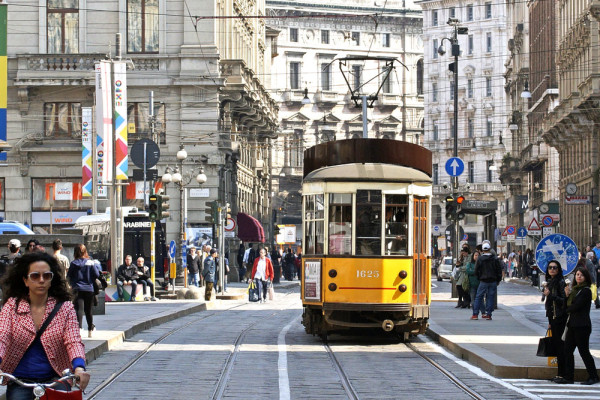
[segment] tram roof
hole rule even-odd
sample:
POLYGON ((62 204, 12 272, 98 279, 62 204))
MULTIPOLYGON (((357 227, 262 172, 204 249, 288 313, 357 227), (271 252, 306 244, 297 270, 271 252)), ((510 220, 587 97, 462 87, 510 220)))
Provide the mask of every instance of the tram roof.
MULTIPOLYGON (((418 181, 431 182, 432 170, 432 154, 428 149, 412 143, 389 139, 349 139, 322 143, 305 150, 303 175, 304 179, 316 179, 314 172, 329 167, 342 167, 329 169, 336 170, 338 180, 344 180, 339 177, 350 178, 349 173, 353 173, 357 176, 353 179, 367 177, 373 179, 381 178, 385 180, 406 181, 418 181), (360 168, 361 164, 375 166, 379 164, 380 168, 360 168), (361 173, 370 175, 368 176, 360 176, 361 173), (392 170, 395 175, 390 175, 392 170)), ((330 175, 329 172, 320 171, 318 175, 330 175)))
POLYGON ((344 164, 327 167, 316 170, 304 177, 304 182, 313 181, 381 181, 390 182, 415 182, 432 183, 431 177, 421 171, 412 168, 395 165, 376 163, 352 163, 350 164, 344 164))

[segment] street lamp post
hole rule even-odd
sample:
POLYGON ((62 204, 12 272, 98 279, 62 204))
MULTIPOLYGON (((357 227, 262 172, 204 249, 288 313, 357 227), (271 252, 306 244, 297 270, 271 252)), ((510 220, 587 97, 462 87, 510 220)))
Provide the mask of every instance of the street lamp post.
MULTIPOLYGON (((184 266, 186 261, 185 246, 186 242, 185 235, 185 229, 187 222, 187 187, 194 177, 194 170, 184 173, 183 164, 188 157, 187 152, 182 145, 176 156, 178 164, 173 170, 168 165, 162 178, 162 182, 166 184, 173 182, 178 186, 180 196, 179 225, 179 245, 177 251, 180 262, 178 265, 177 276, 182 276, 184 266)), ((208 180, 201 166, 199 172, 195 177, 196 182, 200 185, 204 184, 208 180)))
MULTIPOLYGON (((451 47, 451 55, 454 56, 454 62, 449 65, 449 69, 453 72, 454 84, 453 93, 454 91, 454 102, 453 117, 454 121, 453 130, 453 157, 458 157, 458 58, 460 54, 460 46, 458 42, 458 34, 468 34, 468 27, 460 27, 460 21, 455 18, 449 18, 447 23, 454 28, 454 30, 451 38, 442 38, 439 48, 437 49, 438 53, 443 56, 446 52, 443 47, 444 40, 450 41, 451 47)), ((458 262, 458 246, 460 241, 459 232, 459 222, 458 218, 454 218, 454 240, 452 244, 453 248, 453 256, 458 262)), ((454 200, 458 195, 458 176, 454 176, 452 179, 452 193, 454 200)))

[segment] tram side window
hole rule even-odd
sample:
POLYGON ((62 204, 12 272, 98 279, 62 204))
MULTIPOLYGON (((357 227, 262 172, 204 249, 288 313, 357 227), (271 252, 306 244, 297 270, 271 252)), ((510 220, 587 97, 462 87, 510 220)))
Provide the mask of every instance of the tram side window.
POLYGON ((385 229, 385 255, 408 255, 408 195, 385 195, 386 202, 385 229))
POLYGON ((305 254, 324 254, 324 194, 319 194, 317 195, 308 195, 304 197, 305 207, 305 254))
POLYGON ((371 190, 358 190, 356 194, 356 252, 357 255, 381 255, 381 224, 382 196, 381 191, 371 190))
POLYGON ((329 214, 328 231, 329 235, 328 246, 328 254, 334 255, 351 254, 352 222, 352 194, 329 194, 329 214))

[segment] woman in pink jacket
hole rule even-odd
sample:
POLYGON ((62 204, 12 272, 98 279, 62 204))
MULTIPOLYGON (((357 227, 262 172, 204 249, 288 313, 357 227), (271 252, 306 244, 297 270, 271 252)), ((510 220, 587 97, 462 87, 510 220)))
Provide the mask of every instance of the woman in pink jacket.
MULTIPOLYGON (((49 382, 59 377, 64 369, 71 369, 78 376, 82 391, 87 386, 90 376, 85 370, 85 351, 81 338, 76 314, 71 300, 72 296, 65 279, 61 273, 56 259, 45 253, 33 252, 18 258, 14 266, 8 273, 3 282, 4 302, 0 315, 0 369, 30 382, 49 382), (42 335, 37 333, 45 326, 42 335), (55 315, 49 320, 51 314, 55 315)), ((21 387, 14 383, 9 383, 7 390, 7 400, 32 399, 32 389, 21 387)))
POLYGON ((262 247, 259 252, 259 257, 255 259, 251 275, 252 279, 255 280, 257 286, 259 290, 259 297, 261 303, 266 302, 268 288, 272 281, 274 277, 274 272, 272 263, 270 259, 266 257, 266 250, 262 247))

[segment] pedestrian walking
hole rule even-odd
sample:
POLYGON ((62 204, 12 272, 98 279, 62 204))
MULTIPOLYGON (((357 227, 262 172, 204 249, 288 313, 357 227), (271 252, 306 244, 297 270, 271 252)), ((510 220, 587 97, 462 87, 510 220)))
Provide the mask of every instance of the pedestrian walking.
POLYGON ((211 299, 213 287, 215 282, 216 268, 216 263, 215 259, 218 257, 218 253, 217 249, 211 248, 208 255, 204 261, 202 275, 204 279, 205 285, 205 301, 210 301, 211 299))
POLYGON ((274 276, 273 283, 280 283, 281 273, 281 261, 282 259, 280 251, 275 247, 273 247, 273 249, 271 253, 271 260, 273 265, 274 271, 274 276))
POLYGON ((293 253, 291 248, 288 248, 286 253, 284 257, 284 263, 283 270, 285 279, 289 281, 293 280, 293 272, 295 268, 295 256, 293 253))
POLYGON ((589 340, 592 329, 590 316, 590 312, 592 297, 592 293, 590 288, 592 281, 589 271, 584 267, 577 267, 575 271, 575 283, 573 287, 567 286, 564 291, 567 296, 567 311, 568 315, 566 331, 565 346, 565 358, 566 362, 564 379, 555 381, 556 383, 565 384, 572 384, 574 381, 574 350, 577 348, 586 368, 588 375, 588 379, 581 384, 586 385, 592 385, 600 382, 593 358, 589 350, 589 340))
MULTIPOLYGON (((54 257, 44 253, 31 253, 17 259, 14 267, 10 269, 4 283, 6 297, 0 315, 0 347, 1 371, 31 382, 43 383, 55 380, 61 376, 63 370, 70 369, 80 378, 79 385, 83 391, 89 382, 90 376, 85 370, 85 350, 79 332, 76 313, 71 302, 72 295, 54 257)), ((33 399, 33 388, 26 388, 10 382, 6 390, 7 399, 33 399)))
POLYGON ((502 279, 502 268, 496 256, 491 253, 491 244, 487 241, 482 242, 482 249, 483 253, 478 259, 475 266, 475 274, 480 282, 477 292, 471 320, 477 320, 480 305, 485 295, 486 298, 486 314, 481 317, 491 321, 494 307, 494 301, 497 291, 497 287, 502 279))
POLYGON ((66 274, 68 270, 70 263, 69 258, 64 255, 60 253, 63 248, 61 239, 55 239, 52 244, 53 252, 54 252, 54 256, 57 260, 64 278, 66 278, 66 274))
POLYGON ((549 278, 546 283, 543 293, 545 298, 545 305, 546 315, 548 319, 548 328, 552 333, 552 347, 556 350, 557 358, 557 375, 551 380, 556 382, 564 379, 566 365, 565 358, 564 343, 561 338, 565 328, 567 319, 565 285, 566 286, 562 271, 561 264, 556 260, 551 260, 547 266, 547 275, 549 278))
POLYGON ((93 282, 100 277, 100 272, 97 268, 94 262, 89 256, 85 245, 77 244, 74 250, 74 259, 71 263, 67 275, 70 281, 71 287, 74 293, 74 307, 77 314, 77 318, 80 330, 82 329, 83 319, 83 315, 85 314, 88 330, 88 337, 92 337, 92 333, 95 327, 93 323, 92 307, 94 296, 93 282))
POLYGON ((273 268, 271 260, 266 257, 266 251, 263 247, 259 252, 259 256, 254 262, 251 275, 252 280, 254 280, 259 290, 259 298, 261 303, 267 302, 267 294, 269 286, 272 282, 274 275, 273 268))
POLYGON ((483 298, 479 305, 479 308, 476 313, 475 306, 475 300, 477 292, 478 287, 480 282, 475 274, 475 266, 480 254, 479 250, 476 250, 473 254, 471 260, 467 263, 466 268, 466 274, 468 278, 469 284, 469 290, 472 301, 472 310, 474 314, 481 312, 482 316, 485 315, 485 299, 483 298))
POLYGON ((201 256, 197 253, 196 248, 193 244, 189 249, 189 253, 187 255, 188 280, 188 285, 193 286, 199 287, 200 285, 201 256))
POLYGON ((458 294, 458 302, 456 308, 469 308, 471 304, 471 299, 468 287, 469 283, 468 276, 466 272, 466 265, 469 260, 469 255, 470 249, 467 245, 462 247, 457 264, 455 268, 457 268, 456 272, 455 277, 456 286, 458 294))
POLYGON ((242 243, 241 242, 238 250, 237 259, 238 271, 239 281, 242 282, 244 281, 244 277, 246 273, 246 266, 244 262, 245 250, 244 244, 242 243))

